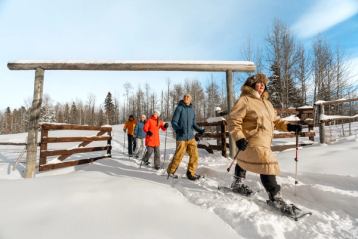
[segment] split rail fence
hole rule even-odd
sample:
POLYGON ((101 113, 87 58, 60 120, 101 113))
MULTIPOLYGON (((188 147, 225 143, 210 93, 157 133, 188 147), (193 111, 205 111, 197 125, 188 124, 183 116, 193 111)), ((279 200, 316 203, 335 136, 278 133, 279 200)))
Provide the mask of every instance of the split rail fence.
POLYGON ((326 126, 337 125, 341 124, 342 130, 341 128, 342 136, 346 136, 344 126, 348 124, 348 135, 353 135, 352 124, 354 121, 358 121, 358 98, 353 98, 351 99, 346 99, 331 101, 324 101, 318 102, 314 105, 317 108, 319 129, 320 139, 320 143, 328 143, 329 139, 327 139, 326 126))
POLYGON ((42 124, 41 127, 40 155, 39 164, 39 171, 43 171, 89 163, 100 159, 107 158, 111 158, 111 148, 112 150, 111 142, 112 138, 111 133, 113 128, 109 126, 87 126, 83 125, 61 124, 42 124), (49 132, 55 130, 74 130, 95 131, 99 131, 96 136, 80 137, 49 137, 49 132), (95 157, 76 160, 72 160, 64 162, 64 160, 68 159, 71 155, 81 153, 97 152, 98 151, 106 151, 106 155, 95 157), (69 143, 71 142, 81 142, 77 147, 69 149, 60 149, 48 150, 48 144, 63 143, 69 143), (104 146, 86 147, 86 146, 95 141, 105 141, 108 143, 104 146), (47 158, 53 156, 58 156, 57 159, 63 162, 53 163, 48 163, 47 158))

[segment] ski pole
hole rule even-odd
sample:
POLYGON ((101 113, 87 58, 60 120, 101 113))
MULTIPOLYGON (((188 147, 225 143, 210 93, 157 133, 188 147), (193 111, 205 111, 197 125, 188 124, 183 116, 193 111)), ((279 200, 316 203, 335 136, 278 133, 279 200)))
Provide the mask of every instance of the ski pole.
POLYGON ((294 161, 295 159, 295 181, 294 194, 296 197, 296 186, 298 183, 297 179, 298 163, 298 143, 299 135, 297 131, 296 134, 296 144, 295 157, 294 161))
POLYGON ((124 132, 124 140, 123 151, 123 155, 125 153, 126 139, 126 132, 124 132))
POLYGON ((164 168, 164 164, 166 159, 166 150, 167 146, 166 148, 167 142, 167 135, 168 129, 166 129, 165 138, 165 146, 164 153, 164 157, 162 165, 161 169, 162 168, 163 169, 164 168))
POLYGON ((235 162, 238 155, 240 151, 239 149, 238 151, 231 162, 228 168, 227 169, 228 174, 229 173, 234 163, 235 162))
POLYGON ((141 159, 140 168, 142 167, 143 160, 147 152, 147 146, 145 149, 143 158, 141 159))

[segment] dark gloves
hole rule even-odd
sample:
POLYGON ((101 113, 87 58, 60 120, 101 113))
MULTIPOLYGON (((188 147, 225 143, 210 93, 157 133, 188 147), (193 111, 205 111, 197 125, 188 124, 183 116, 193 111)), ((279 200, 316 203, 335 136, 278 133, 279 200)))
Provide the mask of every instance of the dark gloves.
POLYGON ((199 131, 198 129, 198 133, 201 135, 203 135, 205 131, 204 127, 203 129, 202 127, 199 131))
POLYGON ((199 133, 197 134, 195 134, 194 137, 197 142, 201 141, 200 140, 200 136, 199 133))
POLYGON ((243 138, 241 139, 237 141, 236 140, 236 145, 239 150, 242 151, 243 151, 247 148, 248 142, 245 138, 243 138))
POLYGON ((166 130, 169 126, 169 124, 167 123, 166 124, 165 122, 164 127, 166 130))
POLYGON ((146 133, 148 136, 152 136, 154 134, 150 131, 146 131, 148 132, 146 133))
POLYGON ((287 124, 287 129, 288 131, 292 131, 296 133, 298 133, 302 131, 302 126, 300 125, 291 124, 287 124))

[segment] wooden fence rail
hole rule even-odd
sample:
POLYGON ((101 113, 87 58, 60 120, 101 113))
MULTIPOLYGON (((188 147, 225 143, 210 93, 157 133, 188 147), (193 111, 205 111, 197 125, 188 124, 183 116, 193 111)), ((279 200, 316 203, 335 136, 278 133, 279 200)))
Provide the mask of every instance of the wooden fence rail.
POLYGON ((351 136, 351 122, 352 122, 358 119, 357 110, 353 110, 352 103, 358 101, 358 98, 354 98, 350 99, 346 99, 331 101, 326 101, 318 102, 314 105, 317 109, 318 113, 319 132, 320 138, 320 143, 327 143, 326 140, 325 126, 330 122, 334 122, 341 121, 342 125, 344 123, 349 123, 349 133, 351 136), (329 114, 330 114, 329 111, 332 105, 338 108, 339 105, 341 105, 341 109, 343 109, 343 104, 345 103, 349 103, 349 113, 348 111, 349 116, 345 115, 330 115, 326 115, 326 111, 325 108, 327 109, 328 113, 329 114))
MULTIPOLYGON (((220 151, 222 152, 222 156, 227 157, 227 150, 230 146, 227 142, 227 138, 229 138, 229 132, 227 132, 227 126, 226 119, 222 118, 223 120, 215 122, 198 122, 197 124, 202 127, 210 127, 210 129, 215 128, 215 131, 210 131, 203 134, 202 138, 216 139, 216 144, 209 145, 198 142, 198 148, 206 149, 209 153, 213 153, 214 150, 220 151)), ((305 108, 287 109, 281 109, 277 110, 278 114, 282 117, 290 115, 295 115, 300 119, 293 121, 288 120, 288 122, 294 123, 298 123, 305 126, 308 131, 300 133, 300 137, 308 137, 312 142, 314 139, 315 133, 313 130, 313 125, 314 111, 313 107, 303 107, 305 108)), ((295 133, 291 132, 282 132, 274 134, 273 138, 291 138, 295 137, 295 133)), ((294 147, 291 145, 287 145, 283 146, 279 145, 274 145, 276 146, 272 146, 272 151, 281 150, 294 147)), ((218 116, 223 116, 227 114, 223 112, 216 112, 218 116)), ((308 143, 304 145, 309 145, 308 143)))
POLYGON ((41 124, 41 130, 40 153, 39 171, 43 171, 60 168, 72 166, 89 163, 101 159, 111 157, 111 144, 112 136, 111 138, 112 127, 108 126, 87 126, 83 125, 63 124, 41 124), (95 131, 99 131, 96 136, 72 137, 49 137, 48 135, 51 130, 78 130, 95 131), (57 163, 47 163, 47 157, 59 155, 58 160, 63 161, 72 155, 80 153, 96 152, 99 151, 106 151, 105 155, 97 157, 63 162, 57 163), (48 150, 48 143, 67 143, 69 142, 81 142, 76 148, 66 149, 48 150), (96 141, 106 141, 108 145, 97 147, 84 147, 92 142, 96 141))

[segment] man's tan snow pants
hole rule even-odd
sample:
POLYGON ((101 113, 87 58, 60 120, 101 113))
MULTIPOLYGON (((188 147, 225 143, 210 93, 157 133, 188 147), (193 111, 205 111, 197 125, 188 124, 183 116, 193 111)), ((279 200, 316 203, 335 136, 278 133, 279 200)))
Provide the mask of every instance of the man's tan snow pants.
POLYGON ((176 151, 174 156, 171 162, 168 166, 167 170, 168 174, 174 174, 179 166, 183 157, 185 153, 188 153, 189 157, 189 161, 187 171, 189 171, 193 176, 195 175, 198 164, 198 155, 197 144, 194 138, 193 139, 186 141, 177 141, 176 144, 176 151))

